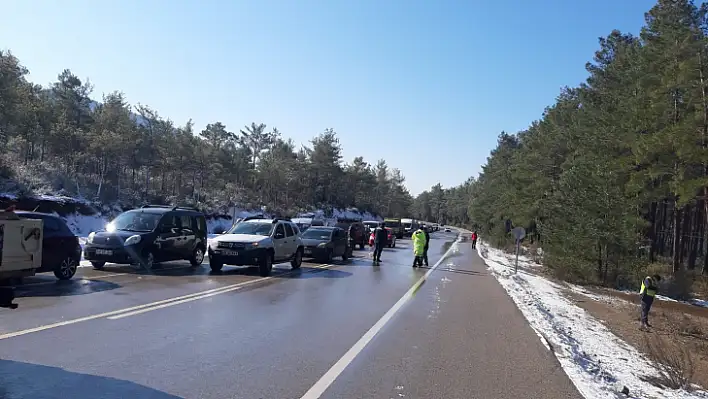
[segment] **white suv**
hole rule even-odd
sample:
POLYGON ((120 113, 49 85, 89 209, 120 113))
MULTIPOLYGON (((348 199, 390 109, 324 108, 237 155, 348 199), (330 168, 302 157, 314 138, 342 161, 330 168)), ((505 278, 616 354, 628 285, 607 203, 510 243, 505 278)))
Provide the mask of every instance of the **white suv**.
POLYGON ((229 231, 215 238, 210 242, 208 250, 210 267, 214 271, 220 271, 224 264, 242 266, 246 265, 258 266, 260 275, 265 277, 270 275, 274 263, 290 262, 293 269, 297 269, 301 266, 303 254, 303 247, 298 226, 287 219, 247 219, 233 225, 229 231))

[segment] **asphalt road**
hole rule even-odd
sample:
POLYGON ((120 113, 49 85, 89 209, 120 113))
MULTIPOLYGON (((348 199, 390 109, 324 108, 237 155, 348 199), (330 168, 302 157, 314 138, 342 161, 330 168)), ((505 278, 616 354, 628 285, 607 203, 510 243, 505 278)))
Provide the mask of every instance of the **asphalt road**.
MULTIPOLYGON (((83 267, 71 282, 57 282, 52 275, 34 277, 18 288, 18 310, 0 310, 0 398, 242 398, 246 399, 385 398, 509 398, 519 396, 531 398, 581 398, 561 369, 466 241, 455 245, 436 270, 412 268, 410 240, 400 240, 396 249, 385 249, 381 266, 373 266, 366 251, 355 251, 359 258, 327 265, 306 262, 300 271, 290 272, 288 263, 280 266, 271 278, 262 279, 253 269, 231 268, 217 275, 209 273, 207 265, 194 271, 177 262, 147 274, 116 266, 97 271, 83 267)), ((429 253, 431 266, 440 260, 456 238, 454 234, 434 233, 429 253)))

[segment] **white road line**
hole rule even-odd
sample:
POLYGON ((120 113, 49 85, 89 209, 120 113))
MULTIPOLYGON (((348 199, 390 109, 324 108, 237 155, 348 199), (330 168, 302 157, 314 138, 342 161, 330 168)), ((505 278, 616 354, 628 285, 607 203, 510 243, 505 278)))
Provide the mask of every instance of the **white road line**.
POLYGON ((303 399, 319 399, 323 394, 334 382, 346 368, 350 364, 375 336, 392 318, 415 293, 430 275, 448 256, 456 244, 460 242, 459 238, 450 247, 436 264, 431 268, 380 318, 342 357, 300 398, 303 399))
MULTIPOLYGON (((12 338, 33 333, 60 327, 112 316, 147 308, 152 308, 160 305, 195 297, 204 297, 209 294, 219 292, 225 290, 234 290, 234 288, 240 288, 245 285, 263 281, 276 277, 295 273, 295 269, 275 276, 261 278, 254 280, 239 283, 181 296, 158 301, 150 303, 88 316, 45 325, 9 333, 0 334, 0 340, 12 338)), ((313 268, 322 269, 337 265, 324 265, 313 268)))
MULTIPOLYGON (((156 306, 121 314, 113 316, 107 317, 107 319, 112 320, 116 320, 141 314, 161 309, 172 306, 181 304, 206 298, 213 296, 230 292, 242 289, 243 286, 238 286, 216 292, 211 293, 171 302, 156 306)), ((247 282, 244 286, 255 283, 260 282, 269 278, 265 278, 262 280, 256 280, 247 282)))
MULTIPOLYGON (((155 306, 120 314, 107 317, 110 320, 118 320, 124 318, 141 314, 160 309, 206 298, 238 290, 246 286, 274 278, 279 276, 272 276, 240 283, 229 288, 223 289, 216 292, 207 293, 200 295, 167 303, 155 306)), ((320 265, 312 267, 315 269, 326 269, 336 265, 325 264, 327 265, 320 265)), ((280 276, 290 274, 291 272, 290 272, 279 275, 280 276)))

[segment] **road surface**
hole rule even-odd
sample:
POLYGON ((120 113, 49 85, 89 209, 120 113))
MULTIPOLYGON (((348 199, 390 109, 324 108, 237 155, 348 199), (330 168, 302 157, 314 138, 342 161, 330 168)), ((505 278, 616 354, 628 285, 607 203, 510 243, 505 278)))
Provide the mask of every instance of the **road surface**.
POLYGON ((0 399, 76 398, 233 398, 256 399, 375 398, 410 398, 483 399, 519 397, 553 399, 581 397, 501 287, 495 281, 468 242, 453 244, 455 234, 434 233, 429 254, 432 265, 441 261, 436 269, 412 269, 410 240, 399 240, 398 248, 385 250, 381 267, 372 266, 366 251, 356 251, 358 259, 330 264, 304 263, 300 271, 290 272, 289 264, 280 266, 271 278, 262 279, 253 269, 231 268, 216 276, 209 273, 207 265, 194 271, 177 262, 146 275, 116 265, 99 272, 83 267, 72 282, 56 282, 52 275, 34 277, 18 290, 18 310, 0 310, 0 399))

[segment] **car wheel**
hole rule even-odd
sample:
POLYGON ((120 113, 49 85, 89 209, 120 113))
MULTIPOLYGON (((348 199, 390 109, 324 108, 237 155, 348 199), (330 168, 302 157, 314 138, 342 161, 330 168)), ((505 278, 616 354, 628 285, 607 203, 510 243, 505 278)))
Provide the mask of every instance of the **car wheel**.
POLYGON ((267 277, 271 274, 272 268, 272 258, 271 254, 266 254, 262 259, 259 266, 259 273, 261 277, 267 277))
POLYGON ((96 261, 92 261, 89 263, 91 263, 94 269, 99 270, 103 269, 106 263, 107 262, 96 261))
POLYGON ((60 280, 68 280, 72 278, 75 274, 77 270, 78 264, 75 259, 71 257, 68 257, 62 261, 58 268, 54 270, 54 275, 60 280))
POLYGON ((204 259, 204 253, 201 247, 197 247, 194 251, 191 258, 190 259, 190 263, 193 267, 197 267, 202 264, 202 263, 204 259))
POLYGON ((302 249, 298 248, 291 263, 292 270, 293 269, 298 269, 301 267, 303 255, 302 249))
POLYGON ((222 270, 223 266, 223 262, 221 262, 211 257, 210 256, 209 261, 210 269, 214 272, 218 272, 222 270))

